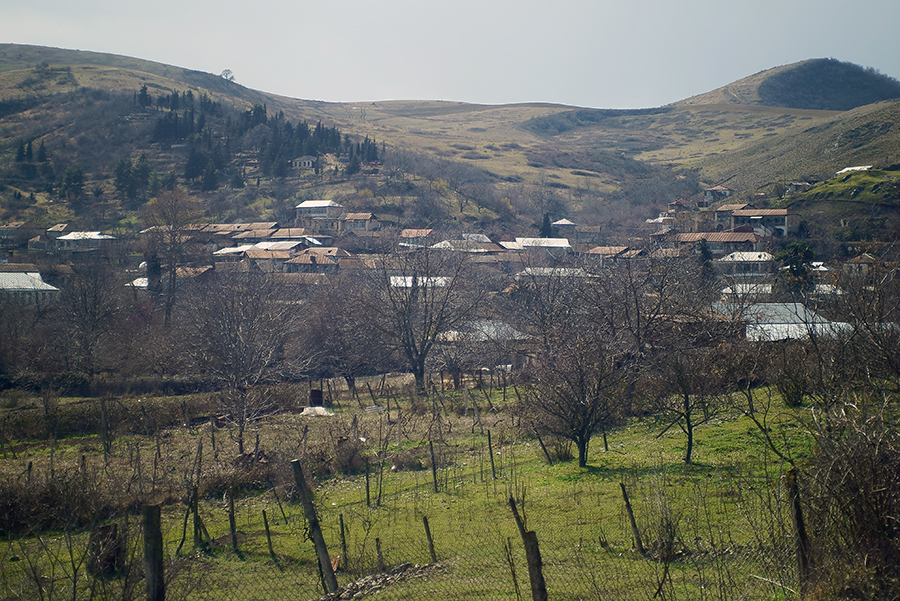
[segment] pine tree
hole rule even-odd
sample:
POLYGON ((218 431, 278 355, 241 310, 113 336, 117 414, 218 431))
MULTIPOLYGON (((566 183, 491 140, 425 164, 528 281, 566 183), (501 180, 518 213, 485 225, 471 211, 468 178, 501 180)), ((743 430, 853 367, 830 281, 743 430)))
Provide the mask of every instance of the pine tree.
POLYGON ((218 187, 218 178, 215 164, 211 158, 207 163, 206 167, 204 170, 201 185, 201 189, 207 192, 216 190, 218 187))
POLYGON ((540 238, 552 238, 552 227, 549 213, 544 213, 542 225, 540 229, 540 238))

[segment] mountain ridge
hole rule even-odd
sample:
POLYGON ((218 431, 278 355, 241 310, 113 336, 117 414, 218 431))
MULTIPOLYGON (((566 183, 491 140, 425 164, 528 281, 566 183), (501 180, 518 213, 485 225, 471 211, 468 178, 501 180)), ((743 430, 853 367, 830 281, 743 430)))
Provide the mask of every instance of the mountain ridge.
POLYGON ((267 141, 280 126, 278 119, 335 127, 355 140, 378 140, 395 160, 372 177, 346 175, 341 157, 328 158, 329 176, 272 178, 259 172, 257 141, 226 139, 222 123, 204 134, 208 151, 215 145, 232 144, 233 159, 216 167, 223 179, 243 171, 248 178, 264 184, 256 193, 218 190, 215 196, 232 195, 225 218, 271 218, 263 207, 309 196, 353 197, 367 187, 379 203, 356 202, 357 207, 398 212, 399 220, 419 226, 437 223, 421 216, 410 219, 400 189, 382 184, 387 172, 402 174, 409 193, 421 199, 448 184, 450 188, 436 195, 442 208, 437 219, 469 227, 489 227, 527 231, 545 212, 590 223, 629 224, 632 229, 677 197, 699 193, 701 186, 726 182, 746 197, 772 193, 781 181, 821 177, 847 162, 898 162, 900 133, 893 127, 866 126, 866 122, 895 123, 894 100, 843 111, 765 105, 758 91, 765 81, 808 65, 837 66, 883 82, 885 76, 831 59, 812 59, 763 71, 720 88, 667 106, 644 109, 596 109, 548 103, 489 105, 449 101, 328 102, 296 99, 253 90, 217 75, 116 55, 0 43, 0 169, 2 219, 32 214, 13 211, 10 195, 37 194, 36 206, 48 210, 43 219, 72 218, 46 191, 58 189, 62 170, 80 163, 87 172, 88 186, 106 198, 114 195, 112 173, 117 157, 148 157, 153 168, 180 178, 185 151, 151 142, 148 129, 155 120, 174 116, 170 106, 135 107, 139 89, 156 99, 187 91, 230 108, 235 118, 265 106, 272 120, 256 138, 267 141), (24 140, 47 144, 57 164, 52 179, 22 180, 13 163, 16 148, 24 140), (78 129, 89 114, 99 132, 78 129), (95 114, 101 102, 109 103, 109 115, 95 114), (103 145, 103 140, 121 140, 118 146, 103 145), (844 132, 835 147, 834 131, 844 132))

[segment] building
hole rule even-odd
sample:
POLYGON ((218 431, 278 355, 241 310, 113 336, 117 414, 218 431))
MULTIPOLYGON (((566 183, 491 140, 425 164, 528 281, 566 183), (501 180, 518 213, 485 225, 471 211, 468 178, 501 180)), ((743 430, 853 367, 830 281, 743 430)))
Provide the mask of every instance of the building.
POLYGON ((719 259, 715 263, 717 274, 737 277, 746 277, 759 278, 771 275, 775 272, 774 256, 767 252, 733 252, 719 259))
POLYGON ((42 228, 37 227, 30 223, 25 221, 16 221, 0 225, 0 248, 7 249, 11 249, 26 245, 29 240, 43 233, 42 228))
POLYGON ((293 159, 291 162, 291 167, 294 169, 312 169, 316 167, 317 160, 316 156, 306 155, 301 157, 293 159))
POLYGON ((64 252, 91 252, 100 250, 109 246, 116 241, 116 237, 109 235, 105 235, 98 231, 81 231, 77 232, 73 232, 60 236, 56 240, 57 250, 64 252))
POLYGON ((735 252, 761 252, 763 238, 751 232, 704 232, 702 233, 693 233, 675 234, 673 239, 678 248, 686 247, 695 248, 700 240, 705 240, 711 253, 715 255, 725 255, 735 252))
POLYGON ((734 191, 724 186, 718 185, 716 186, 704 189, 704 198, 708 204, 730 197, 734 192, 734 191))
POLYGON ((758 235, 767 237, 771 236, 780 237, 794 235, 799 231, 800 215, 785 209, 742 209, 731 212, 731 230, 753 227, 753 232, 758 235))
POLYGON ((316 230, 316 222, 322 220, 339 218, 345 211, 343 206, 331 200, 309 200, 301 203, 295 207, 296 215, 296 222, 299 227, 311 227, 316 230))
POLYGON ((58 293, 59 289, 45 282, 35 266, 26 264, 18 265, 3 264, 0 270, 0 298, 9 299, 17 303, 29 305, 39 305, 48 302, 58 293))
POLYGON ((801 303, 758 303, 743 307, 720 303, 712 306, 727 317, 733 317, 736 309, 739 313, 738 317, 745 323, 745 335, 748 340, 768 342, 789 339, 803 339, 812 336, 834 336, 848 329, 848 323, 831 322, 821 317, 801 303))
POLYGON ((381 229, 381 223, 372 212, 354 212, 352 213, 345 213, 341 215, 339 223, 339 233, 361 231, 375 231, 381 229))
POLYGON ((745 203, 739 203, 735 204, 724 204, 715 209, 715 227, 716 231, 724 231, 732 228, 731 217, 733 212, 737 210, 754 209, 753 205, 745 203))

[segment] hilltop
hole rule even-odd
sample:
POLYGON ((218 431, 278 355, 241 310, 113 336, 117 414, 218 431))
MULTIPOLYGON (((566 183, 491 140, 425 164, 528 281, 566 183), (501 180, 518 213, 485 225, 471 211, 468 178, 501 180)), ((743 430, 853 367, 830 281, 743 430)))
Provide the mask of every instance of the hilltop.
POLYGON ((900 83, 875 71, 830 59, 817 59, 771 69, 668 106, 636 110, 593 109, 549 104, 477 105, 455 102, 330 103, 293 99, 249 89, 225 77, 123 56, 3 43, 0 52, 0 220, 27 219, 45 225, 71 220, 100 229, 136 230, 147 191, 128 199, 116 185, 116 167, 125 159, 153 173, 157 183, 184 185, 205 199, 211 220, 289 219, 296 200, 336 197, 349 207, 373 211, 396 223, 416 227, 447 225, 494 233, 535 232, 544 213, 602 227, 611 238, 640 236, 640 225, 675 199, 698 197, 704 187, 723 183, 744 197, 778 205, 786 181, 820 181, 847 165, 868 164, 885 167, 896 162, 900 137, 894 126, 900 106, 900 83), (323 129, 342 136, 338 145, 319 148, 320 162, 315 172, 284 167, 303 150, 299 143, 283 145, 299 128, 323 129), (346 168, 354 153, 368 140, 378 159, 358 171, 346 168), (60 194, 66 169, 79 169, 83 178, 77 200, 60 194), (22 147, 37 153, 42 146, 48 160, 28 166, 17 163, 22 147), (186 167, 191 157, 204 163, 193 173, 186 167), (192 106, 173 104, 172 98, 189 98, 192 106), (171 130, 173 121, 190 127, 171 130))

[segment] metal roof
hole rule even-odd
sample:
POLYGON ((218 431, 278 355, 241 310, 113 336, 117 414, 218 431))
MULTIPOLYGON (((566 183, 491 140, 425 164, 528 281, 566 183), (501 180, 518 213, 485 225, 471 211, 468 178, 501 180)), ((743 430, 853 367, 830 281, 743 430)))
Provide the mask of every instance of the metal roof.
POLYGON ((40 291, 51 292, 57 292, 59 289, 43 281, 40 274, 36 272, 0 272, 0 290, 8 292, 19 292, 23 291, 36 292, 40 291))

